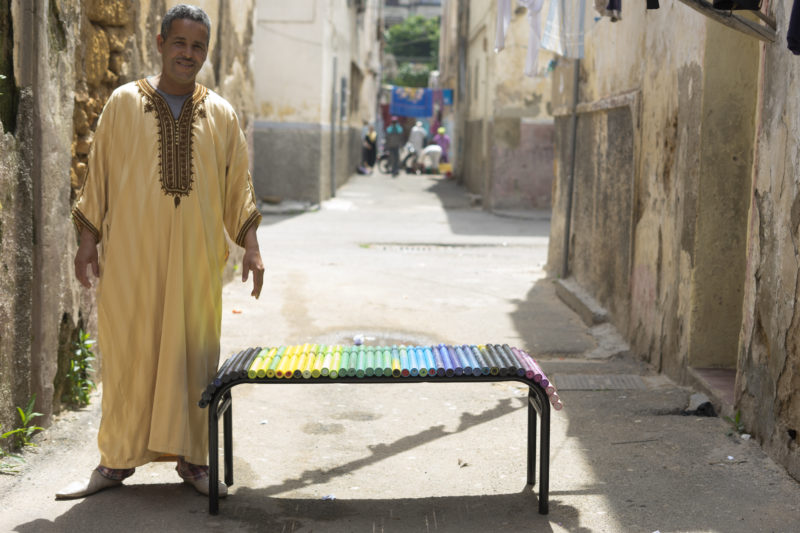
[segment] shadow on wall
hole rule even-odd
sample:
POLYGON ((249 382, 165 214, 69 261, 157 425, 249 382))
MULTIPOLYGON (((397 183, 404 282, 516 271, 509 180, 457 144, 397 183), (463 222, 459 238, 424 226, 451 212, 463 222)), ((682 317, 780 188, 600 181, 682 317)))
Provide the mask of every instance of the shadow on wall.
POLYGON ((549 237, 549 213, 536 210, 522 211, 518 213, 520 217, 530 221, 526 224, 520 224, 518 218, 499 216, 493 216, 487 225, 486 212, 479 206, 472 206, 471 197, 464 187, 458 185, 455 181, 446 179, 442 177, 430 178, 423 178, 419 179, 431 179, 432 185, 426 190, 437 195, 445 211, 452 232, 457 235, 485 235, 491 237, 549 237))

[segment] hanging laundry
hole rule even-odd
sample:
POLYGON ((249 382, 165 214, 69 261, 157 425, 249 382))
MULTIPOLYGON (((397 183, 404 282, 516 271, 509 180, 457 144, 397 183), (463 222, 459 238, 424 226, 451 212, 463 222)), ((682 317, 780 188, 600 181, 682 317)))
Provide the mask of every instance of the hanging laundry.
POLYGON ((592 18, 587 12, 586 0, 550 0, 550 5, 541 42, 541 47, 568 58, 582 58, 584 54, 584 34, 591 28, 592 18))
POLYGON ((621 13, 622 9, 622 0, 609 0, 606 9, 612 22, 615 22, 622 19, 621 13))
POLYGON ((787 42, 789 50, 795 55, 800 55, 800 0, 795 0, 792 7, 787 35, 787 42))
POLYGON ((505 48, 505 38, 511 18, 511 0, 497 0, 497 20, 494 52, 499 52, 505 48))
POLYGON ((762 0, 713 0, 712 7, 718 10, 760 10, 762 2, 762 0))
POLYGON ((595 10, 602 16, 611 18, 611 22, 616 22, 622 18, 621 13, 621 0, 594 0, 595 10))
POLYGON ((537 76, 538 59, 541 37, 542 26, 540 16, 544 4, 544 0, 517 0, 518 5, 523 6, 527 8, 527 15, 530 27, 529 38, 524 73, 527 77, 533 77, 537 76))

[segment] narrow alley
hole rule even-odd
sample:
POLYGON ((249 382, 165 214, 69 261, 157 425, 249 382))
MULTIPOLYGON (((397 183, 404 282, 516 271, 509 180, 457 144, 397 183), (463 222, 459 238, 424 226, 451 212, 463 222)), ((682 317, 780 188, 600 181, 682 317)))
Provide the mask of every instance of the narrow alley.
POLYGON ((208 501, 180 482, 172 463, 153 463, 140 468, 121 488, 108 490, 83 500, 55 501, 53 495, 65 482, 87 475, 98 462, 95 440, 99 421, 99 396, 84 411, 65 411, 51 428, 39 435, 19 476, 0 476, 0 530, 21 533, 135 531, 393 532, 404 531, 514 532, 795 531, 800 515, 800 487, 751 440, 747 440, 722 418, 683 415, 694 391, 677 385, 629 355, 607 327, 589 327, 557 297, 553 280, 544 276, 549 230, 548 210, 492 214, 472 204, 463 187, 435 175, 357 175, 317 209, 293 212, 284 208, 265 209, 259 236, 268 273, 260 300, 249 298, 250 287, 235 280, 224 287, 222 358, 246 347, 312 342, 349 344, 360 334, 366 344, 501 343, 527 347, 555 383, 566 407, 552 412, 550 515, 537 514, 537 490, 525 485, 525 386, 506 383, 351 385, 248 385, 235 388, 234 433, 235 481, 217 516, 207 515, 208 501))

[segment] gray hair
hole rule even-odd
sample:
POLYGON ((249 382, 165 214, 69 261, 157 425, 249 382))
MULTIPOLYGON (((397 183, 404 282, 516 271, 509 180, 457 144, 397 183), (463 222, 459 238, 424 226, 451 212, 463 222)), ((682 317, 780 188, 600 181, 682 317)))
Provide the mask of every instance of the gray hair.
POLYGON ((162 39, 166 40, 169 31, 171 27, 172 22, 177 19, 186 19, 201 23, 206 27, 208 36, 207 45, 210 40, 211 30, 211 24, 210 19, 204 10, 198 7, 185 4, 179 4, 168 10, 162 20, 161 29, 161 35, 162 39))

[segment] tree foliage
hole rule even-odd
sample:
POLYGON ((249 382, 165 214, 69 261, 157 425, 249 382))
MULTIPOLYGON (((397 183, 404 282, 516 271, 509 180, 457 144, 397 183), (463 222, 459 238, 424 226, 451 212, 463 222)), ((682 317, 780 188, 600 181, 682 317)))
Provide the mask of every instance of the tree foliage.
POLYGON ((431 70, 430 66, 425 64, 402 63, 400 66, 396 75, 391 81, 391 84, 406 87, 425 87, 427 86, 431 70))
POLYGON ((398 73, 395 78, 387 81, 396 85, 421 87, 427 85, 428 75, 438 65, 438 54, 440 30, 440 18, 426 18, 420 15, 416 15, 408 18, 403 22, 388 29, 386 33, 386 52, 395 56, 398 64, 398 73))

